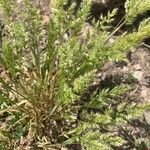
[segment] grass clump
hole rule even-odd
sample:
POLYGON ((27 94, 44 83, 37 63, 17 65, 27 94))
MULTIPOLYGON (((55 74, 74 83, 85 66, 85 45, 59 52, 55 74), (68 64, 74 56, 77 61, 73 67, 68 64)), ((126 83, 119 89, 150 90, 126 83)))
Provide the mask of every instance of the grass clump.
MULTIPOLYGON (((123 139, 108 131, 113 131, 118 126, 130 119, 134 117, 139 116, 148 105, 136 105, 128 106, 126 102, 122 101, 121 95, 129 90, 128 85, 120 85, 110 89, 106 89, 99 92, 95 92, 88 98, 81 98, 83 94, 92 81, 98 69, 106 62, 110 60, 120 60, 124 59, 123 52, 136 46, 146 36, 150 34, 150 22, 147 21, 141 25, 138 31, 124 34, 112 45, 106 44, 107 40, 114 31, 108 31, 110 27, 117 10, 116 9, 108 13, 108 16, 101 16, 99 22, 93 22, 94 26, 93 30, 88 30, 86 39, 83 37, 81 32, 85 26, 85 22, 89 13, 91 2, 88 0, 83 1, 80 9, 74 16, 74 3, 66 12, 63 7, 65 0, 53 0, 51 6, 51 16, 46 26, 44 26, 40 10, 27 1, 23 1, 23 5, 25 9, 17 14, 20 19, 13 19, 10 15, 17 4, 17 2, 7 3, 7 1, 1 0, 0 5, 3 11, 5 17, 4 21, 7 34, 3 39, 0 56, 0 67, 3 69, 0 77, 0 112, 1 124, 0 135, 0 149, 44 149, 53 148, 58 149, 64 146, 74 144, 80 144, 82 148, 90 150, 95 149, 111 149, 111 145, 119 146, 124 143, 123 139), (46 30, 47 43, 41 48, 40 42, 46 30), (114 114, 113 104, 117 102, 117 112, 114 114), (103 113, 91 111, 97 108, 101 110, 103 106, 103 113)), ((136 17, 130 5, 133 4, 128 0, 125 5, 127 9, 126 16, 126 20, 130 22, 136 17)), ((147 9, 147 5, 143 5, 141 12, 147 9)))

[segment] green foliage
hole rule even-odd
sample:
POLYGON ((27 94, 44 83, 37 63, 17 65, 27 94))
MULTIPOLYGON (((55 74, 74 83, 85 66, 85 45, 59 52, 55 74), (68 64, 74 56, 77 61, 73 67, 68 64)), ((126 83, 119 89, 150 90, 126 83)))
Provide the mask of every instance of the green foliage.
POLYGON ((108 12, 107 16, 101 15, 98 22, 96 23, 98 28, 101 30, 105 30, 104 31, 106 30, 106 32, 109 28, 110 30, 111 24, 114 20, 114 16, 116 15, 118 10, 116 8, 114 9, 110 12, 108 12))
POLYGON ((132 23, 136 17, 140 14, 141 14, 147 10, 149 10, 150 8, 150 0, 146 0, 143 2, 140 1, 142 0, 127 0, 125 4, 126 14, 126 19, 127 23, 132 24, 132 23))
MULTIPOLYGON (((105 16, 101 16, 99 21, 94 24, 93 30, 88 31, 86 40, 82 38, 82 31, 85 27, 85 22, 89 13, 91 1, 86 0, 82 2, 81 9, 73 16, 74 8, 74 2, 67 12, 63 8, 64 0, 53 0, 51 8, 51 17, 45 29, 39 9, 35 7, 27 0, 23 1, 24 11, 18 14, 21 19, 12 20, 11 15, 12 8, 16 6, 16 3, 8 3, 7 1, 1 0, 0 5, 6 18, 5 23, 5 28, 8 32, 7 37, 4 37, 1 52, 0 67, 2 67, 4 74, 0 79, 0 117, 4 118, 5 120, 0 131, 0 142, 5 143, 0 145, 0 149, 17 149, 20 141, 24 138, 28 140, 28 146, 35 149, 42 147, 44 149, 47 145, 51 148, 59 148, 63 145, 78 143, 82 145, 83 149, 93 150, 94 149, 102 149, 107 150, 111 149, 111 145, 121 146, 125 141, 115 133, 116 128, 129 120, 142 114, 145 109, 149 108, 149 105, 137 105, 133 104, 129 106, 127 102, 123 101, 122 94, 126 93, 130 88, 126 85, 122 85, 109 89, 104 89, 100 92, 96 91, 80 105, 80 99, 90 84, 99 68, 106 62, 110 60, 120 60, 124 59, 123 52, 134 47, 142 41, 142 39, 150 34, 150 24, 149 20, 143 21, 140 26, 137 32, 123 34, 112 44, 106 44, 107 39, 112 34, 109 30, 117 10, 116 8, 105 16), (40 42, 46 29, 47 35, 47 43, 44 50, 40 48, 40 42), (37 146, 32 147, 32 144, 37 146)), ((133 10, 131 1, 126 1, 126 22, 131 23, 138 14, 148 9, 149 4, 147 0, 142 5, 139 9, 138 0, 133 10), (139 11, 135 12, 136 7, 139 11)))

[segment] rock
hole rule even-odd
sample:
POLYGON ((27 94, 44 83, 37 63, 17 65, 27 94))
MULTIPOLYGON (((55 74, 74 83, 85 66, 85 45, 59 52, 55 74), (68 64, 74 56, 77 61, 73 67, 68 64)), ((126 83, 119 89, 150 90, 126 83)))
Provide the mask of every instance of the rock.
POLYGON ((147 124, 150 125, 150 111, 148 111, 144 113, 145 121, 146 119, 147 124))
POLYGON ((140 81, 141 81, 143 76, 143 72, 141 71, 135 71, 133 74, 134 77, 140 81))
POLYGON ((137 64, 133 66, 135 70, 140 71, 141 70, 141 66, 138 64, 137 64))

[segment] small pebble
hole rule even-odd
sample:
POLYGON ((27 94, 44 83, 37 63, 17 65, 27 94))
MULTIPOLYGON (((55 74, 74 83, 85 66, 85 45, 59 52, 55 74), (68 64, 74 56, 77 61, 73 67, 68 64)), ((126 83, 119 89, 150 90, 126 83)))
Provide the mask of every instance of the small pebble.
POLYGON ((134 77, 140 81, 141 81, 143 76, 143 72, 141 71, 135 71, 133 74, 134 77))
POLYGON ((135 64, 137 65, 134 65, 134 69, 138 70, 136 71, 141 71, 141 66, 139 64, 135 64))

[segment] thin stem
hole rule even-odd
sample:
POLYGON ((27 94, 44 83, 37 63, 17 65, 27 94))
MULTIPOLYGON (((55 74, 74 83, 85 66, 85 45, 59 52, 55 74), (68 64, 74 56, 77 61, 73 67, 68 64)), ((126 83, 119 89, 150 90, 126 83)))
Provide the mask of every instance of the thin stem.
POLYGON ((116 28, 115 29, 107 38, 105 42, 103 43, 106 44, 111 37, 126 23, 126 21, 125 21, 123 22, 116 28))

